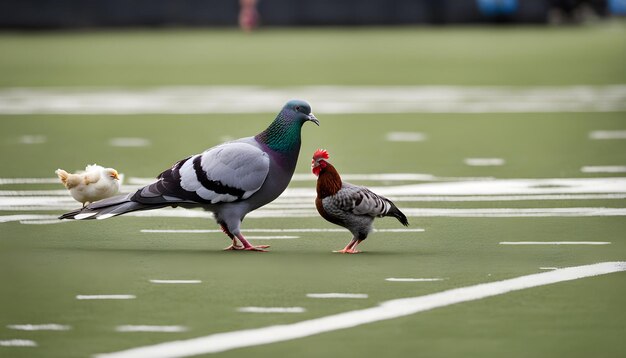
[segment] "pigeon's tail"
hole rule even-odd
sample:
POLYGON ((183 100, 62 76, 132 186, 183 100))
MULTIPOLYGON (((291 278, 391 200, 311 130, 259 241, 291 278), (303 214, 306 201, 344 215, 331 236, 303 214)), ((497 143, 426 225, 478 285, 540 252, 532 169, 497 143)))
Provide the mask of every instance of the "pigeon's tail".
POLYGON ((386 216, 391 216, 396 218, 401 224, 405 226, 409 226, 408 220, 404 213, 403 213, 392 203, 391 209, 387 212, 386 216))
POLYGON ((168 205, 156 205, 144 204, 131 200, 134 194, 130 193, 101 200, 90 204, 80 209, 60 215, 59 219, 73 219, 77 220, 92 219, 104 219, 138 210, 148 210, 161 208, 168 205))

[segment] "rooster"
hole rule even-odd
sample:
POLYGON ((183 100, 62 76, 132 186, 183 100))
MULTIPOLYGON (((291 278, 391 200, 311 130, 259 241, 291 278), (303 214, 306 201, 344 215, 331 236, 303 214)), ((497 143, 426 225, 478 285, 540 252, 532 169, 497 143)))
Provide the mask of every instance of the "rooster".
POLYGON ((319 149, 313 154, 312 165, 312 172, 318 177, 316 186, 317 194, 315 202, 317 210, 322 217, 332 223, 344 227, 352 233, 353 237, 344 249, 333 252, 353 254, 360 252, 356 248, 368 235, 372 230, 372 225, 375 218, 380 217, 392 216, 405 226, 409 225, 406 216, 388 199, 374 193, 365 187, 343 182, 338 172, 332 164, 328 162, 329 155, 326 150, 319 149))
POLYGON ((168 207, 201 208, 213 212, 215 218, 225 234, 233 241, 227 250, 265 251, 268 246, 253 246, 243 236, 240 229, 241 223, 248 213, 265 205, 277 198, 287 187, 295 170, 301 145, 301 129, 304 123, 313 122, 319 126, 319 120, 312 114, 310 105, 306 101, 293 100, 286 103, 267 129, 256 135, 227 142, 181 160, 160 174, 154 182, 132 193, 103 200, 90 204, 82 209, 63 214, 60 219, 104 219, 130 212, 168 207))
POLYGON ((83 204, 83 208, 88 203, 108 198, 118 193, 120 186, 120 177, 117 171, 112 168, 104 168, 101 166, 94 164, 86 166, 85 171, 72 174, 62 169, 57 169, 55 172, 64 186, 68 189, 71 196, 77 201, 83 204))

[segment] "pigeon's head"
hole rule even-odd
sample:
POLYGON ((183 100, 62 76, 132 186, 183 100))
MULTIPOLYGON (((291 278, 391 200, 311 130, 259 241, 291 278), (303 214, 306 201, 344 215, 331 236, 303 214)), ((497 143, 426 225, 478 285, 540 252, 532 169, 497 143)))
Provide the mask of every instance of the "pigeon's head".
POLYGON ((262 143, 266 144, 270 149, 284 153, 289 153, 297 158, 300 149, 301 139, 301 130, 304 123, 310 121, 319 126, 319 120, 315 117, 311 111, 311 107, 308 102, 301 100, 291 100, 285 104, 274 120, 266 130, 258 134, 255 139, 262 143))
POLYGON ((319 126, 320 122, 312 113, 310 104, 303 100, 299 100, 296 99, 288 101, 282 109, 280 115, 284 120, 290 123, 297 123, 301 125, 308 121, 312 122, 319 126))
POLYGON ((329 153, 326 150, 322 149, 318 149, 314 154, 312 160, 312 171, 314 175, 319 176, 320 172, 325 168, 328 166, 329 153))

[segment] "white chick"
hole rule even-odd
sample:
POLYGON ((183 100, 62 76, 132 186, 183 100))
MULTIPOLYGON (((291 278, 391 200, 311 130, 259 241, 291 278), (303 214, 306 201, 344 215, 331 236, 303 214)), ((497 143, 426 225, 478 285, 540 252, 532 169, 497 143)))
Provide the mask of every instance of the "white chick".
POLYGON ((117 171, 112 168, 104 168, 101 166, 94 164, 86 167, 84 172, 79 172, 71 174, 59 168, 55 172, 63 184, 69 191, 72 197, 83 204, 83 208, 88 203, 94 202, 100 200, 113 196, 119 192, 120 186, 120 177, 117 171))

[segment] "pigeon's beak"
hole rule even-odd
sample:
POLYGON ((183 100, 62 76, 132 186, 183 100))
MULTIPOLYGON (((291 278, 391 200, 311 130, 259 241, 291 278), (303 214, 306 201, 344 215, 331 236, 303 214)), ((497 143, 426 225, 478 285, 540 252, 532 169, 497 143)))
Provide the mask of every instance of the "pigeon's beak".
POLYGON ((313 113, 310 113, 308 116, 308 120, 313 122, 314 123, 319 126, 320 124, 319 120, 317 119, 313 113))

